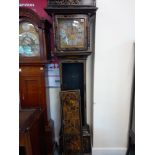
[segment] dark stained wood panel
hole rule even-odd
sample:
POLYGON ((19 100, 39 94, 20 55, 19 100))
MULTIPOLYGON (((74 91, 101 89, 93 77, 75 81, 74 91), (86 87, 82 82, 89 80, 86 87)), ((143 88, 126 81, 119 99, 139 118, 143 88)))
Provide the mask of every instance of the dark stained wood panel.
POLYGON ((41 110, 37 109, 23 109, 25 110, 20 110, 19 115, 19 146, 25 148, 25 154, 28 155, 45 155, 45 141, 44 134, 45 136, 44 127, 44 123, 43 116, 44 114, 41 110))

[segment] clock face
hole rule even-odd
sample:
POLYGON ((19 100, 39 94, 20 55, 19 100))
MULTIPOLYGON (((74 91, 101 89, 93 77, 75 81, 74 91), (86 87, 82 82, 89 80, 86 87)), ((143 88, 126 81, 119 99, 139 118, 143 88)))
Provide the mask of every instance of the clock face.
POLYGON ((64 17, 59 17, 58 15, 57 21, 57 25, 58 29, 57 34, 58 45, 59 49, 63 50, 64 49, 81 49, 85 49, 86 43, 86 34, 87 36, 86 27, 86 18, 82 18, 64 17))
POLYGON ((22 22, 21 24, 20 22, 19 29, 19 54, 20 56, 29 57, 36 57, 40 56, 40 49, 39 36, 37 31, 33 24, 32 24, 28 22, 22 22))

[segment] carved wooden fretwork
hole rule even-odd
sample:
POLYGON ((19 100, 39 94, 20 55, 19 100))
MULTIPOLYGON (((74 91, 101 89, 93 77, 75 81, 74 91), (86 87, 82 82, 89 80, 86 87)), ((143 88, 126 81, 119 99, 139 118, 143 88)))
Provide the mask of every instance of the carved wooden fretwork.
POLYGON ((79 5, 80 4, 80 0, 56 0, 56 4, 61 5, 79 5))

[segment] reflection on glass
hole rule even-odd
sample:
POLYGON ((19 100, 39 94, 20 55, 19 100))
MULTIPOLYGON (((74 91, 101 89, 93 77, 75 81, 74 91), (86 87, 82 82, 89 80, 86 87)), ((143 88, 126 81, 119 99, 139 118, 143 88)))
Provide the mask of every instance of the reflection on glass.
POLYGON ((38 34, 33 24, 32 24, 28 22, 22 22, 21 24, 20 22, 19 29, 19 54, 20 56, 31 57, 38 56, 40 55, 39 38, 38 34))

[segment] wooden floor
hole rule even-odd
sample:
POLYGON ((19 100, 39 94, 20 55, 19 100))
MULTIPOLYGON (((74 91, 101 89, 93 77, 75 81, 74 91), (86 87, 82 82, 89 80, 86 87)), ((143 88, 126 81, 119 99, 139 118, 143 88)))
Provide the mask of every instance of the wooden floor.
MULTIPOLYGON (((54 155, 61 155, 59 153, 55 152, 54 155)), ((81 154, 84 155, 92 155, 90 154, 81 154)))
MULTIPOLYGON (((62 155, 60 154, 56 151, 55 150, 54 155, 62 155)), ((90 154, 82 154, 85 155, 92 155, 90 154)))
MULTIPOLYGON (((62 155, 60 154, 59 154, 57 149, 55 149, 54 154, 55 155, 62 155)), ((84 155, 92 155, 88 153, 86 154, 81 154, 84 155)))
MULTIPOLYGON (((25 153, 24 148, 20 148, 19 153, 19 155, 25 155, 25 153)), ((62 155, 58 153, 58 149, 55 149, 54 154, 55 155, 62 155)), ((82 154, 85 155, 92 155, 90 154, 82 154)), ((52 154, 47 154, 50 155, 54 155, 52 154)))

